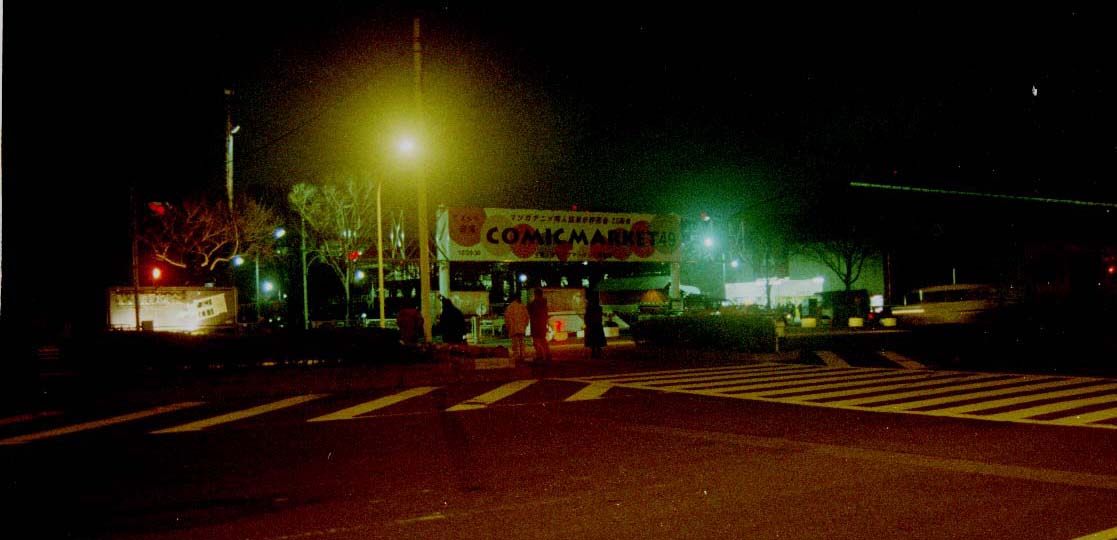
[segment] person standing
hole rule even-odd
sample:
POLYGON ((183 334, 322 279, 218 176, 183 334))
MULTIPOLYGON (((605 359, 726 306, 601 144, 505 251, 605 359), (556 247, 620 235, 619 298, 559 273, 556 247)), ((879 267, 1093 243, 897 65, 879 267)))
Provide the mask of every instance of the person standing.
POLYGON ((534 290, 534 298, 527 307, 529 314, 531 331, 536 362, 551 362, 551 355, 547 341, 549 310, 542 288, 536 287, 534 290))
POLYGON ((465 326, 464 314, 455 306, 449 298, 442 297, 442 312, 440 316, 440 327, 444 343, 451 343, 455 344, 464 342, 465 326))
POLYGON ((587 305, 584 317, 585 329, 584 333, 585 339, 585 347, 589 348, 591 352, 591 358, 600 358, 602 355, 602 349, 606 343, 606 339, 604 333, 604 327, 603 312, 598 295, 596 291, 592 291, 587 294, 587 305))
POLYGON ((406 345, 413 345, 419 343, 423 336, 423 318, 419 310, 415 308, 414 302, 409 299, 405 303, 404 307, 400 310, 397 316, 397 325, 399 329, 401 342, 406 345))
POLYGON ((515 362, 522 362, 525 357, 525 337, 526 329, 529 323, 529 314, 527 309, 521 302, 518 296, 512 298, 506 309, 504 314, 505 324, 508 329, 509 335, 512 341, 512 349, 511 353, 512 357, 515 362))

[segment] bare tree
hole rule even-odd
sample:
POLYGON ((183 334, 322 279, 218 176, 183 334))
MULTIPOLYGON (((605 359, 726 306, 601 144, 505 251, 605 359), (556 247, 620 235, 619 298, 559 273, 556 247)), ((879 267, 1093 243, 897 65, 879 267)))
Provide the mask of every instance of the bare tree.
POLYGON ((737 220, 737 231, 731 237, 734 253, 749 260, 755 274, 759 274, 765 284, 765 307, 771 310, 772 277, 779 278, 781 273, 786 276, 789 252, 793 243, 782 227, 755 218, 750 219, 740 215, 737 220))
POLYGON ((219 266, 230 261, 237 255, 270 256, 271 244, 269 237, 279 221, 276 213, 270 208, 250 200, 238 201, 236 213, 230 212, 227 201, 211 202, 205 199, 185 200, 177 206, 160 205, 145 219, 140 234, 140 240, 150 249, 157 260, 184 270, 189 277, 199 279, 212 279, 219 266))
POLYGON ((850 228, 847 235, 806 244, 803 247, 805 253, 823 264, 836 274, 843 284, 846 291, 851 290, 854 283, 859 279, 865 261, 875 253, 875 248, 868 239, 858 233, 857 228, 850 228))
POLYGON ((351 287, 357 259, 375 243, 375 190, 373 182, 360 182, 350 179, 327 183, 321 186, 302 183, 295 185, 288 198, 292 206, 305 222, 307 239, 310 244, 308 251, 314 261, 324 263, 334 271, 343 287, 346 305, 345 312, 346 321, 350 320, 351 287))

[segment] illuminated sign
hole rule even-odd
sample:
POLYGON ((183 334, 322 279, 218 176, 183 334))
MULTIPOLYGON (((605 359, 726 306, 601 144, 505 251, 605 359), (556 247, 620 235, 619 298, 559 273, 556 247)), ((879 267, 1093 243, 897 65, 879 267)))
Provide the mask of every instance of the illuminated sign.
POLYGON ((679 217, 674 215, 480 208, 448 208, 440 211, 438 218, 438 240, 441 253, 450 261, 487 261, 491 262, 542 261, 572 262, 585 261, 674 262, 679 260, 681 238, 679 217))

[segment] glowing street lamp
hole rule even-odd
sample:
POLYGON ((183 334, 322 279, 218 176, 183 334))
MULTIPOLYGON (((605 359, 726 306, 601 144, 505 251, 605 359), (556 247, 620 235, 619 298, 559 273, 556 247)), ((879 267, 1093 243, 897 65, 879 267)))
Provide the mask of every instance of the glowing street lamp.
MULTIPOLYGON (((420 283, 420 305, 423 321, 424 341, 429 344, 432 340, 431 326, 432 318, 430 300, 430 262, 428 241, 429 235, 429 229, 427 209, 427 187, 422 165, 418 160, 419 146, 415 139, 409 138, 403 138, 398 142, 397 147, 399 154, 415 161, 417 181, 418 198, 419 251, 420 283)), ((380 236, 379 224, 381 220, 378 219, 378 240, 380 236)), ((379 219, 379 189, 378 187, 378 217, 379 219)), ((381 299, 383 299, 383 291, 381 291, 381 299)))

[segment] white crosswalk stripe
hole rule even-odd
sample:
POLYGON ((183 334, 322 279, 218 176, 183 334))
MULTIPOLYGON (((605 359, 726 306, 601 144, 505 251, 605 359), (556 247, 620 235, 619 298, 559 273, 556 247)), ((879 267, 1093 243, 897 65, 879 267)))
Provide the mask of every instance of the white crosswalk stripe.
POLYGON ((789 366, 768 363, 746 366, 618 374, 565 380, 609 384, 622 387, 843 409, 1027 423, 1117 429, 1117 407, 1099 408, 1117 402, 1117 381, 1099 378, 1025 375, 948 371, 932 371, 909 365, 906 369, 888 368, 847 368, 827 366, 789 366))

